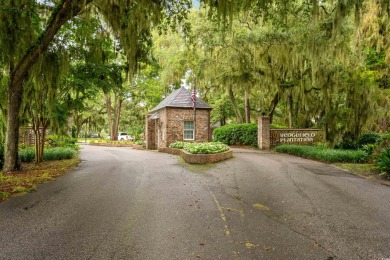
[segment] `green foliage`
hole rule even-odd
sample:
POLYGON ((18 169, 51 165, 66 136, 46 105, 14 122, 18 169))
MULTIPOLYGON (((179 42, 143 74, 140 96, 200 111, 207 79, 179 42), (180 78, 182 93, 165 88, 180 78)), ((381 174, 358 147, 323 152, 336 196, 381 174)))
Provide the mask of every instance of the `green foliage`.
MULTIPOLYGON (((77 153, 75 149, 68 147, 54 147, 52 148, 48 148, 44 150, 43 160, 46 161, 55 160, 70 159, 75 157, 77 153)), ((19 153, 20 160, 23 162, 30 162, 34 161, 35 157, 35 152, 33 148, 26 148, 20 150, 19 153)))
POLYGON ((169 148, 183 149, 188 152, 192 154, 212 154, 221 153, 229 150, 230 148, 226 145, 222 143, 216 142, 193 143, 186 142, 177 142, 170 144, 169 148))
POLYGON ((368 152, 366 153, 371 156, 374 153, 376 146, 375 144, 365 144, 367 145, 363 145, 361 148, 361 150, 366 151, 364 152, 368 152))
POLYGON ((390 133, 386 133, 381 136, 381 141, 378 146, 379 148, 383 148, 385 149, 390 147, 390 133))
POLYGON ((19 150, 19 159, 23 162, 33 162, 35 158, 35 152, 33 148, 24 148, 19 150))
POLYGON ((358 150, 345 150, 331 149, 320 147, 311 146, 293 145, 283 145, 276 147, 276 152, 286 153, 303 157, 307 158, 316 159, 321 161, 333 163, 340 162, 362 163, 367 161, 369 157, 366 151, 358 150))
POLYGON ((70 159, 75 157, 77 153, 76 150, 73 149, 68 147, 55 147, 57 148, 46 149, 44 152, 44 154, 43 159, 46 161, 53 160, 70 159))
POLYGON ((34 187, 32 187, 16 186, 12 191, 12 193, 28 193, 35 190, 37 188, 33 186, 34 187))
POLYGON ((383 150, 377 158, 376 160, 376 164, 378 167, 378 168, 382 173, 382 175, 389 179, 390 179, 390 148, 383 150))
POLYGON ((49 147, 69 147, 75 149, 79 149, 78 145, 76 144, 77 140, 76 138, 72 138, 67 136, 60 136, 54 135, 46 137, 48 144, 49 147))
POLYGON ((213 134, 215 141, 221 142, 228 145, 246 145, 257 146, 257 124, 232 124, 223 126, 216 128, 213 132, 213 134))
POLYGON ((348 133, 345 133, 341 141, 336 144, 335 147, 337 149, 350 150, 354 150, 361 149, 366 151, 370 153, 372 153, 375 148, 376 144, 379 144, 382 140, 382 138, 380 134, 373 132, 365 133, 360 136, 358 140, 355 140, 352 136, 350 132, 346 132, 348 133))
POLYGON ((361 135, 358 141, 358 145, 359 147, 363 147, 364 145, 371 144, 376 144, 382 141, 381 135, 377 133, 373 132, 368 132, 370 133, 365 133, 361 135))
POLYGON ((184 148, 186 143, 185 142, 178 141, 178 142, 172 143, 168 146, 171 148, 182 149, 184 148))
POLYGON ((356 142, 355 142, 351 140, 342 140, 335 145, 335 149, 352 150, 358 149, 357 148, 356 142))
POLYGON ((212 154, 221 153, 229 150, 228 146, 222 143, 214 142, 207 142, 205 143, 186 143, 184 147, 184 150, 192 154, 212 154))
POLYGON ((0 191, 0 201, 7 199, 10 195, 8 192, 0 191))

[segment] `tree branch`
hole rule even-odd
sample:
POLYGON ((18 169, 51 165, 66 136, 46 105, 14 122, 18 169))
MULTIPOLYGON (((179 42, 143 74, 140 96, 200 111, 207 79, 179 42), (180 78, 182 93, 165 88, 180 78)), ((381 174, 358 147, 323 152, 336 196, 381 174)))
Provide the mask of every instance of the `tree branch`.
POLYGON ((75 16, 79 14, 83 7, 93 0, 85 0, 81 1, 75 0, 62 0, 60 4, 54 10, 47 26, 35 43, 28 51, 26 54, 16 66, 12 72, 11 76, 14 80, 14 84, 17 85, 21 84, 28 75, 30 69, 37 61, 42 52, 46 50, 61 27, 64 23, 75 16))

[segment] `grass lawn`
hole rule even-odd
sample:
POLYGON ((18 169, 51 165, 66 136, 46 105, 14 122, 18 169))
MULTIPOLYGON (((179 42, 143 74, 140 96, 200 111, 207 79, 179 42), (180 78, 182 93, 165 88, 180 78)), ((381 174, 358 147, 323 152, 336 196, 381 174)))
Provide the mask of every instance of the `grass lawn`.
POLYGON ((15 196, 22 195, 35 190, 39 184, 41 184, 53 180, 57 177, 62 175, 72 170, 79 164, 80 160, 79 158, 75 158, 71 159, 63 160, 47 161, 40 163, 42 164, 36 165, 33 163, 22 163, 22 170, 14 173, 5 175, 0 171, 0 202, 4 201, 10 197, 15 196))
POLYGON ((338 167, 349 171, 355 174, 363 177, 370 180, 377 181, 388 186, 390 186, 390 181, 380 176, 379 176, 377 167, 375 165, 366 163, 366 164, 343 163, 336 163, 332 165, 334 165, 338 167))

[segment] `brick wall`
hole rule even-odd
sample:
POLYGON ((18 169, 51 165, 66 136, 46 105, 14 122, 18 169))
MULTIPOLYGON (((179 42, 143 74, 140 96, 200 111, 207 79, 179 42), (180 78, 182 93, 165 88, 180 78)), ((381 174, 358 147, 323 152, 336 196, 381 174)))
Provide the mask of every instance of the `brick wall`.
POLYGON ((155 135, 156 127, 156 120, 154 119, 149 119, 150 115, 149 114, 146 118, 145 132, 145 136, 146 148, 149 149, 153 150, 157 149, 156 144, 156 133, 155 135))
MULTIPOLYGON (((171 108, 167 107, 158 111, 158 119, 150 119, 150 114, 146 120, 146 149, 155 149, 167 147, 172 143, 179 141, 184 141, 184 121, 194 121, 195 118, 193 109, 189 108, 171 108)), ((195 139, 194 142, 206 142, 211 141, 210 114, 210 110, 206 109, 196 109, 195 139)))
MULTIPOLYGON (((184 133, 184 121, 194 121, 194 113, 193 109, 189 108, 166 108, 166 141, 163 147, 167 147, 172 143, 179 141, 184 141, 183 137, 184 133)), ((210 117, 210 110, 202 109, 196 109, 195 139, 194 142, 207 142, 211 140, 210 117)))

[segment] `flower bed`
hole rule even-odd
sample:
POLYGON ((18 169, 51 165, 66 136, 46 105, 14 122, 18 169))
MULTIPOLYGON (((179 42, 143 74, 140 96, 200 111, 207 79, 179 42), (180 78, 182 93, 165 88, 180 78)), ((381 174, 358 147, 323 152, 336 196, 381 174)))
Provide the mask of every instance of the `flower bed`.
POLYGON ((177 142, 170 144, 169 148, 176 148, 185 150, 189 153, 194 154, 215 154, 224 152, 230 150, 230 149, 227 145, 220 142, 204 142, 200 143, 182 142, 177 142))
POLYGON ((181 156, 187 163, 196 164, 204 164, 213 163, 231 158, 232 156, 232 152, 229 147, 223 144, 219 143, 190 143, 178 142, 170 145, 170 148, 160 148, 158 151, 172 154, 181 156))

